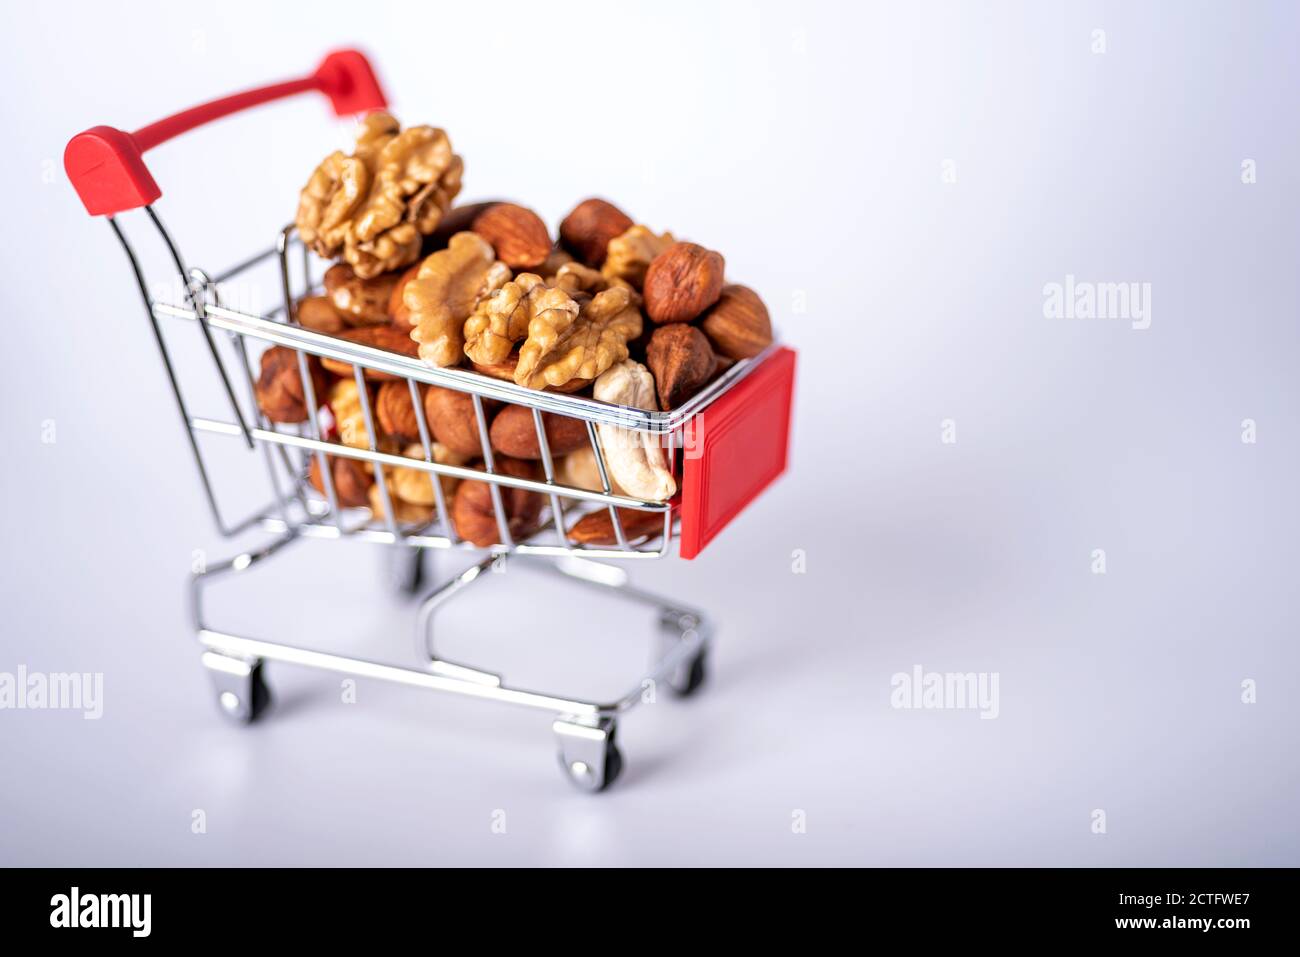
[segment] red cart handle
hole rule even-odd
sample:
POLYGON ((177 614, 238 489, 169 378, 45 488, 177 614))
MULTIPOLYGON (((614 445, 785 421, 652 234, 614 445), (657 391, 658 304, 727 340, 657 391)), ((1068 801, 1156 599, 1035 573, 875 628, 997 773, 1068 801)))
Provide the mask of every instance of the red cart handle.
POLYGON ((266 103, 313 89, 328 96, 336 115, 343 116, 386 107, 384 94, 366 57, 357 50, 342 50, 328 54, 312 75, 238 93, 181 112, 130 133, 106 126, 96 126, 72 137, 65 150, 64 165, 68 176, 90 215, 111 215, 150 204, 160 198, 161 191, 143 161, 142 153, 187 131, 229 115, 266 103))

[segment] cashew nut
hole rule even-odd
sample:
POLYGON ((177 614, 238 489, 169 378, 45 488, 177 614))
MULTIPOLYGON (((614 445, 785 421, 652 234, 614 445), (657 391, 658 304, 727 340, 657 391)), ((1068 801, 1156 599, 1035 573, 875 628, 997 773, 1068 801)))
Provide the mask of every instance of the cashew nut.
MULTIPOLYGON (((597 426, 608 470, 611 476, 628 495, 646 501, 665 501, 675 494, 676 484, 667 466, 665 454, 657 435, 602 424, 597 426)), ((612 366, 596 379, 593 394, 596 399, 613 404, 649 410, 655 409, 655 385, 652 375, 644 365, 629 359, 612 366)))

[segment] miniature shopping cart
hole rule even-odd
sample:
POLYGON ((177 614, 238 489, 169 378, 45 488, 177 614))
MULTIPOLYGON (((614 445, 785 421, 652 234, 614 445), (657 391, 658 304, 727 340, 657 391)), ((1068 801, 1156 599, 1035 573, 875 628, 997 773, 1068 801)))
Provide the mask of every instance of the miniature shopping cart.
POLYGON ((216 527, 227 538, 255 529, 276 535, 266 546, 196 570, 191 581, 193 620, 221 709, 236 720, 249 723, 263 712, 269 700, 262 665, 271 660, 534 708, 552 714, 563 768, 576 784, 593 792, 612 784, 623 764, 615 739, 618 718, 644 698, 648 682, 665 682, 679 694, 690 694, 701 682, 712 632, 700 612, 633 588, 618 561, 653 559, 669 554, 675 538, 681 558, 692 558, 786 467, 795 353, 774 344, 755 358, 739 361, 680 408, 662 412, 620 407, 582 396, 536 391, 465 369, 429 367, 421 361, 313 331, 298 324, 295 303, 319 287, 319 264, 287 226, 271 248, 218 275, 190 267, 154 208, 161 194, 141 155, 173 137, 226 115, 307 90, 325 93, 339 117, 385 107, 384 95, 366 58, 355 50, 329 54, 312 75, 219 99, 129 133, 101 125, 74 136, 65 153, 66 172, 91 216, 105 216, 130 262, 216 527), (312 539, 354 539, 392 547, 406 570, 410 591, 421 591, 420 559, 431 549, 475 548, 458 538, 439 479, 444 476, 488 483, 500 538, 474 566, 422 596, 416 627, 421 667, 399 667, 228 633, 210 624, 202 599, 210 583, 257 567, 292 543, 312 539), (658 619, 654 662, 629 694, 601 703, 513 688, 501 676, 438 657, 431 638, 434 615, 448 600, 504 562, 526 562, 576 586, 599 589, 648 607, 658 619), (657 437, 679 479, 679 493, 670 503, 642 501, 613 491, 597 429, 611 426, 657 437), (423 383, 469 394, 482 446, 482 469, 439 463, 418 391, 423 383), (269 482, 271 502, 242 521, 227 521, 218 503, 216 472, 198 437, 206 433, 231 437, 269 482), (309 415, 299 426, 272 423, 255 402, 252 368, 258 351, 274 344, 295 351, 309 415), (490 399, 531 408, 545 479, 521 478, 496 469, 483 405, 490 399), (309 355, 348 363, 356 379, 369 445, 360 449, 334 440, 308 370, 309 355), (421 461, 379 448, 365 370, 406 381, 411 393, 424 455, 421 461), (562 485, 548 446, 543 413, 571 417, 584 423, 604 490, 562 485), (141 208, 181 280, 172 303, 155 295, 118 215, 141 208), (437 501, 432 520, 421 527, 398 521, 384 467, 414 468, 429 473, 437 501), (327 456, 357 459, 372 468, 383 510, 341 508, 327 456), (222 287, 276 265, 284 302, 263 314, 222 303, 222 287), (193 326, 201 338, 198 368, 224 413, 211 417, 194 414, 191 384, 171 340, 182 326, 193 326), (503 509, 503 488, 538 492, 547 502, 538 530, 515 540, 503 509), (607 546, 573 544, 565 533, 575 516, 607 508, 617 542, 607 546), (650 538, 626 535, 622 519, 635 511, 661 515, 650 538), (318 467, 323 496, 308 482, 313 457, 318 467))

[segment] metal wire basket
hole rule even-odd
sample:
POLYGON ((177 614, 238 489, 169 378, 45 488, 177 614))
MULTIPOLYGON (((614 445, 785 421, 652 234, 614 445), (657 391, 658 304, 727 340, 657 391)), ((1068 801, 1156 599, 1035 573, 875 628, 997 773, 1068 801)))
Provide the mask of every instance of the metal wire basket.
MULTIPOLYGON (((259 716, 269 699, 261 673, 264 660, 284 661, 555 711, 563 767, 577 784, 598 791, 612 782, 623 762, 614 745, 615 717, 639 701, 647 680, 665 679, 684 694, 699 685, 710 632, 699 613, 633 589, 620 569, 591 561, 661 558, 677 538, 680 555, 692 558, 785 468, 795 354, 779 345, 732 366, 680 408, 662 412, 615 406, 582 396, 537 391, 466 369, 431 367, 418 360, 307 329, 297 322, 296 303, 318 287, 320 267, 289 226, 281 231, 272 247, 215 276, 190 267, 153 206, 162 194, 142 161, 143 152, 187 130, 251 106, 307 90, 325 92, 340 116, 384 107, 384 97, 366 59, 356 51, 333 52, 311 76, 216 100, 131 133, 100 126, 72 138, 64 164, 89 213, 106 217, 130 262, 214 521, 227 538, 256 528, 278 535, 270 544, 198 571, 192 584, 195 626, 224 711, 245 722, 259 716), (310 539, 360 540, 403 548, 417 560, 424 549, 476 548, 456 535, 440 477, 484 482, 489 490, 498 533, 482 561, 425 596, 417 625, 424 666, 417 671, 232 635, 206 626, 201 608, 208 582, 253 567, 292 542, 310 539), (508 688, 499 676, 440 659, 431 646, 432 617, 437 608, 491 566, 516 557, 550 559, 550 570, 658 608, 660 629, 670 639, 636 690, 604 704, 508 688), (614 491, 601 439, 602 430, 629 430, 661 442, 681 489, 671 502, 647 502, 614 491), (227 521, 218 500, 219 481, 198 440, 203 433, 230 436, 256 451, 270 488, 270 502, 241 520, 227 521), (420 387, 439 386, 470 396, 481 446, 481 469, 437 462, 420 387), (306 422, 295 426, 271 422, 257 406, 252 368, 259 350, 279 345, 295 351, 307 409, 306 422), (361 448, 332 439, 308 368, 309 356, 348 364, 355 380, 368 440, 361 448), (498 470, 484 406, 490 400, 530 409, 544 476, 526 479, 498 470), (366 382, 376 376, 407 384, 424 455, 416 459, 382 449, 366 382), (215 416, 195 415, 181 383, 202 370, 182 374, 169 340, 171 323, 197 327, 226 412, 215 416), (561 482, 543 416, 565 416, 583 423, 600 477, 599 490, 561 482), (119 214, 142 208, 182 281, 177 302, 155 297, 119 214), (436 502, 430 522, 402 523, 385 470, 411 468, 429 474, 436 502), (277 266, 282 303, 261 314, 224 305, 222 288, 272 264, 277 266), (371 467, 383 509, 342 508, 333 479, 333 458, 355 459, 371 467), (539 522, 525 535, 512 534, 501 494, 511 488, 539 494, 546 503, 539 522), (615 539, 608 545, 575 545, 567 532, 576 516, 606 508, 615 539), (657 516, 652 530, 628 531, 624 520, 637 514, 657 516), (307 479, 314 457, 325 495, 318 495, 307 479)), ((250 477, 245 472, 220 478, 247 486, 250 477)))

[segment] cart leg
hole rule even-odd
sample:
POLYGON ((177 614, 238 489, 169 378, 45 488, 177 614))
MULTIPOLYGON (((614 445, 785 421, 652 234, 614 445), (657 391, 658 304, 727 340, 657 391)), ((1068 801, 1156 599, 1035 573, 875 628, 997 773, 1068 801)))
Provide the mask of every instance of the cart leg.
POLYGON ((686 697, 697 691, 706 680, 708 651, 712 641, 712 627, 706 618, 698 611, 680 607, 659 596, 641 590, 631 585, 625 570, 577 558, 565 558, 545 566, 569 579, 639 603, 658 606, 659 629, 651 671, 661 671, 655 663, 673 663, 662 672, 670 688, 679 696, 686 697))
POLYGON ((663 606, 660 611, 659 654, 661 659, 665 658, 678 646, 683 643, 698 645, 698 649, 692 654, 682 659, 666 676, 667 683, 677 696, 688 697, 699 689, 707 678, 707 659, 709 643, 701 638, 702 622, 696 613, 663 606))
POLYGON ((405 596, 414 596, 421 593, 427 581, 429 563, 428 548, 391 548, 383 550, 386 571, 396 590, 405 596))
POLYGON ((500 686, 502 682, 501 676, 439 658, 434 642, 433 624, 436 613, 440 607, 498 563, 506 561, 506 556, 489 556, 444 584, 425 597, 419 610, 416 630, 417 650, 421 658, 428 661, 429 670, 436 674, 485 685, 500 686))
POLYGON ((559 718, 552 724, 559 743, 559 761, 569 779, 582 790, 593 793, 602 791, 612 785, 622 771, 623 759, 615 741, 617 726, 615 719, 606 717, 588 721, 572 718, 559 718))
POLYGON ((538 709, 551 715, 562 771, 574 785, 587 792, 600 792, 614 783, 623 770, 623 757, 616 743, 617 718, 643 700, 645 680, 663 683, 682 696, 694 692, 703 681, 706 655, 712 640, 712 627, 700 612, 631 586, 623 569, 579 559, 556 563, 527 561, 525 565, 558 573, 570 581, 620 597, 655 613, 655 657, 640 683, 621 698, 598 703, 507 686, 501 676, 437 657, 433 642, 432 623, 440 606, 500 563, 520 561, 518 556, 488 556, 424 596, 418 616, 417 638, 425 667, 417 670, 248 638, 209 628, 202 611, 205 586, 221 576, 242 574, 300 538, 291 532, 260 549, 243 553, 194 573, 191 580, 191 608, 194 625, 205 650, 201 660, 213 682, 219 707, 230 718, 245 724, 259 718, 271 701, 263 675, 264 661, 281 662, 538 709))
MULTIPOLYGON (((213 683, 219 708, 229 719, 245 724, 256 721, 271 703, 271 697, 262 672, 262 658, 254 656, 241 657, 208 650, 202 654, 201 661, 213 683)), ((273 556, 286 546, 300 539, 291 531, 256 550, 242 553, 228 560, 211 564, 191 575, 189 592, 191 615, 194 627, 201 637, 206 629, 203 612, 203 595, 207 585, 226 575, 238 575, 273 556)))
POLYGON ((236 722, 246 724, 253 722, 264 712, 270 702, 269 690, 263 677, 263 662, 259 659, 247 660, 206 651, 200 658, 213 683, 218 704, 223 713, 236 722))

